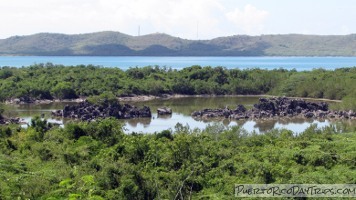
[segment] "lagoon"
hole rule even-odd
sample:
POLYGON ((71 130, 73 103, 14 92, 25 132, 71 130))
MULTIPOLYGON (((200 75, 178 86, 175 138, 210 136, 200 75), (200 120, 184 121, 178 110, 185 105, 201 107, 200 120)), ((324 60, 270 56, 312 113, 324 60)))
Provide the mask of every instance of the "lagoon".
POLYGON ((131 67, 158 66, 164 67, 169 67, 173 69, 180 69, 194 65, 207 66, 211 66, 213 67, 220 66, 228 68, 234 68, 245 69, 249 68, 274 69, 282 68, 292 70, 290 69, 295 69, 299 71, 310 70, 317 68, 322 68, 332 70, 337 68, 350 67, 356 66, 356 57, 146 57, 124 56, 115 57, 105 56, 0 56, 0 67, 6 66, 15 67, 24 67, 41 63, 50 63, 68 66, 69 65, 91 65, 107 67, 116 67, 125 70, 131 67))
MULTIPOLYGON (((129 102, 139 107, 145 105, 150 107, 152 112, 152 118, 147 118, 129 119, 121 120, 124 125, 126 134, 134 132, 139 133, 152 133, 170 129, 174 131, 178 123, 183 126, 187 126, 191 129, 203 129, 210 125, 214 125, 218 124, 221 128, 226 128, 234 126, 239 126, 249 132, 262 133, 278 128, 279 129, 284 128, 292 131, 297 134, 302 132, 314 123, 319 128, 328 126, 332 124, 340 123, 340 121, 332 121, 325 119, 320 120, 299 118, 286 118, 262 120, 233 120, 225 119, 221 120, 215 119, 205 120, 192 118, 190 114, 194 111, 206 108, 222 108, 226 106, 230 108, 236 107, 236 105, 241 104, 250 109, 254 104, 258 102, 258 97, 183 97, 185 98, 165 99, 158 99, 142 102, 129 102), (156 111, 158 107, 162 107, 163 106, 170 107, 173 111, 173 115, 163 116, 158 116, 156 111)), ((31 118, 36 115, 44 114, 48 121, 63 124, 67 123, 70 119, 51 119, 51 111, 63 108, 67 103, 51 103, 49 104, 38 104, 16 105, 6 105, 6 110, 5 115, 15 117, 19 116, 29 123, 31 118)), ((348 123, 355 123, 353 122, 345 122, 348 123)))

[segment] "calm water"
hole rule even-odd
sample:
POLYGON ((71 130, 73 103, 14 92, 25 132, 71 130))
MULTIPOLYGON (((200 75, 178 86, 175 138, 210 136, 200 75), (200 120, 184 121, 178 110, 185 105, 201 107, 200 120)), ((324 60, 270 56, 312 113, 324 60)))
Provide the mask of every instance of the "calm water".
POLYGON ((0 66, 9 66, 18 67, 27 66, 40 63, 45 63, 49 62, 54 64, 71 65, 79 65, 83 64, 86 65, 90 64, 107 67, 117 67, 125 70, 131 67, 156 66, 154 65, 170 67, 175 69, 179 69, 193 65, 208 66, 222 66, 228 68, 241 68, 239 69, 252 68, 274 69, 278 68, 304 70, 310 70, 314 68, 320 68, 331 69, 356 66, 356 57, 98 57, 92 56, 88 57, 82 56, 66 56, 62 57, 48 56, 49 57, 41 56, 0 56, 0 66))
MULTIPOLYGON (((24 56, 8 57, 0 56, 0 66, 9 66, 18 67, 27 66, 38 63, 45 63, 50 62, 54 64, 73 65, 89 64, 107 67, 117 67, 125 70, 131 67, 156 66, 154 65, 170 67, 178 69, 194 65, 209 66, 222 66, 228 68, 252 68, 256 67, 260 68, 273 69, 279 68, 303 70, 311 70, 314 68, 320 68, 331 69, 356 66, 356 57, 52 57, 24 56)), ((242 104, 248 107, 257 102, 257 98, 242 97, 236 98, 223 97, 221 98, 188 98, 168 100, 156 100, 142 103, 135 103, 140 106, 145 105, 150 106, 153 112, 153 117, 150 119, 139 119, 123 120, 127 132, 145 132, 150 133, 170 129, 174 129, 177 123, 187 125, 191 128, 205 128, 208 124, 220 123, 227 127, 237 125, 241 126, 248 131, 254 131, 261 133, 269 130, 273 128, 286 128, 299 133, 303 131, 313 123, 315 123, 320 127, 326 126, 332 123, 327 120, 323 121, 299 119, 281 120, 245 121, 208 121, 196 120, 190 117, 191 113, 196 110, 200 110, 204 108, 221 108, 227 106, 233 108, 238 104, 242 104), (160 118, 157 117, 156 109, 161 106, 168 106, 172 108, 174 112, 171 116, 160 118)), ((63 123, 63 119, 50 119, 50 112, 57 109, 62 109, 65 104, 61 103, 55 103, 46 105, 32 105, 10 106, 7 112, 8 116, 20 116, 28 122, 32 116, 44 113, 51 122, 63 123)))
MULTIPOLYGON (((244 104, 247 108, 251 107, 258 102, 258 98, 254 97, 212 97, 208 98, 188 97, 190 98, 185 98, 165 100, 156 100, 144 102, 131 103, 140 106, 146 105, 150 107, 153 114, 153 118, 147 118, 123 120, 122 121, 125 125, 126 133, 137 132, 152 133, 170 129, 175 130, 175 126, 179 123, 192 129, 197 128, 201 129, 206 128, 207 125, 219 124, 226 127, 238 125, 250 132, 254 131, 258 133, 262 133, 270 130, 274 128, 285 128, 294 131, 296 134, 302 132, 312 124, 317 124, 318 127, 324 127, 334 123, 327 120, 316 120, 298 119, 262 120, 257 121, 247 120, 234 121, 226 119, 222 121, 216 120, 212 120, 206 121, 193 119, 190 115, 193 111, 200 110, 204 108, 222 108, 226 106, 233 108, 238 104, 244 104), (162 117, 157 117, 157 107, 167 106, 173 109, 173 115, 162 117)), ((57 109, 62 109, 66 103, 52 103, 45 105, 20 105, 16 106, 12 105, 7 105, 7 110, 5 114, 12 116, 19 116, 29 122, 32 116, 44 113, 45 115, 51 122, 64 123, 62 119, 51 119, 50 112, 57 109)))

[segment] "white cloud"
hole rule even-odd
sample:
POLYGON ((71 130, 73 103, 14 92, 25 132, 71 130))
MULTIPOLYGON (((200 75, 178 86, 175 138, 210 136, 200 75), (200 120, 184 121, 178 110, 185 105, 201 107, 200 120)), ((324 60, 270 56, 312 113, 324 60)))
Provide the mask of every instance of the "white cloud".
POLYGON ((141 34, 146 34, 158 32, 162 32, 184 38, 197 39, 197 24, 199 24, 199 39, 208 39, 234 33, 234 28, 229 25, 229 20, 242 27, 245 33, 255 33, 261 29, 263 20, 267 15, 267 12, 259 10, 251 5, 247 5, 242 11, 236 9, 226 15, 226 11, 231 7, 224 3, 225 0, 143 0, 37 0, 14 0, 3 2, 0 8, 0 23, 2 27, 0 38, 7 37, 13 35, 24 35, 42 32, 75 33, 83 33, 109 30, 122 32, 137 36, 138 25, 141 27, 141 34))
POLYGON ((227 19, 234 23, 237 27, 239 29, 243 30, 245 33, 254 35, 262 33, 264 26, 264 22, 268 16, 269 14, 268 12, 264 10, 260 10, 253 6, 249 4, 245 6, 243 10, 241 10, 237 8, 233 11, 226 13, 226 15, 227 19))
POLYGON ((137 36, 138 26, 141 25, 141 34, 146 34, 158 32, 162 32, 183 38, 196 39, 197 23, 199 23, 199 39, 208 39, 220 36, 239 34, 250 34, 255 35, 273 33, 300 33, 307 29, 313 34, 345 34, 354 33, 356 29, 354 25, 355 13, 355 5, 353 0, 337 1, 327 1, 317 0, 313 1, 313 5, 324 5, 319 9, 314 9, 310 0, 301 0, 297 2, 292 2, 280 0, 267 1, 255 0, 251 1, 232 0, 103 0, 1 0, 0 11, 0 39, 14 35, 26 35, 41 32, 76 33, 83 33, 110 30, 117 31, 137 36), (242 2, 250 2, 249 6, 242 2), (303 10, 302 16, 300 10, 303 10))
POLYGON ((163 1, 159 0, 57 0, 34 0, 30 2, 26 0, 15 0, 5 3, 0 9, 0 22, 3 26, 1 35, 17 33, 18 34, 29 34, 39 32, 58 32, 69 33, 88 32, 106 30, 112 30, 132 34, 137 34, 137 29, 140 24, 142 34, 157 32, 163 32, 174 35, 187 38, 196 38, 196 28, 198 21, 201 32, 203 37, 211 37, 212 33, 219 22, 215 15, 221 15, 222 6, 219 0, 167 0, 163 1))
MULTIPOLYGON (((128 28, 136 30, 136 26, 140 25, 142 33, 162 32, 186 38, 194 38, 196 35, 196 27, 198 22, 202 33, 211 31, 220 22, 213 14, 220 11, 222 6, 220 5, 218 0, 197 0, 193 1, 189 0, 165 0, 167 1, 155 0, 148 1, 146 0, 130 0, 125 3, 125 8, 121 7, 117 8, 115 17, 119 26, 123 29, 128 28)), ((205 35, 205 37, 209 37, 211 35, 205 35)))

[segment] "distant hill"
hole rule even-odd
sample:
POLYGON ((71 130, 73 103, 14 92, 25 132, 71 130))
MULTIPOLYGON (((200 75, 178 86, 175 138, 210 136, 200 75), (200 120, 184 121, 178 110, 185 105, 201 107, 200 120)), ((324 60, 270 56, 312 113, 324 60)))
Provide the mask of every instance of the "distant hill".
POLYGON ((356 34, 333 36, 307 35, 294 34, 280 35, 272 35, 252 36, 240 35, 216 38, 211 40, 191 40, 183 39, 165 34, 152 34, 140 36, 132 36, 117 32, 107 32, 71 35, 48 33, 42 33, 26 36, 15 36, 5 39, 0 39, 0 55, 60 56, 356 56, 356 34))

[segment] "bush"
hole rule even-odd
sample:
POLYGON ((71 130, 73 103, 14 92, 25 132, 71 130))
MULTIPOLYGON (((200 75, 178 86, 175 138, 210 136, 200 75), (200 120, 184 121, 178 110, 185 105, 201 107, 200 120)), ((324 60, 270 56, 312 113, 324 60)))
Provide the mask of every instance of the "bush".
POLYGON ((58 83, 52 90, 53 96, 54 96, 59 99, 70 99, 77 98, 77 96, 75 92, 72 88, 70 84, 69 83, 65 83, 61 82, 63 83, 58 83))

